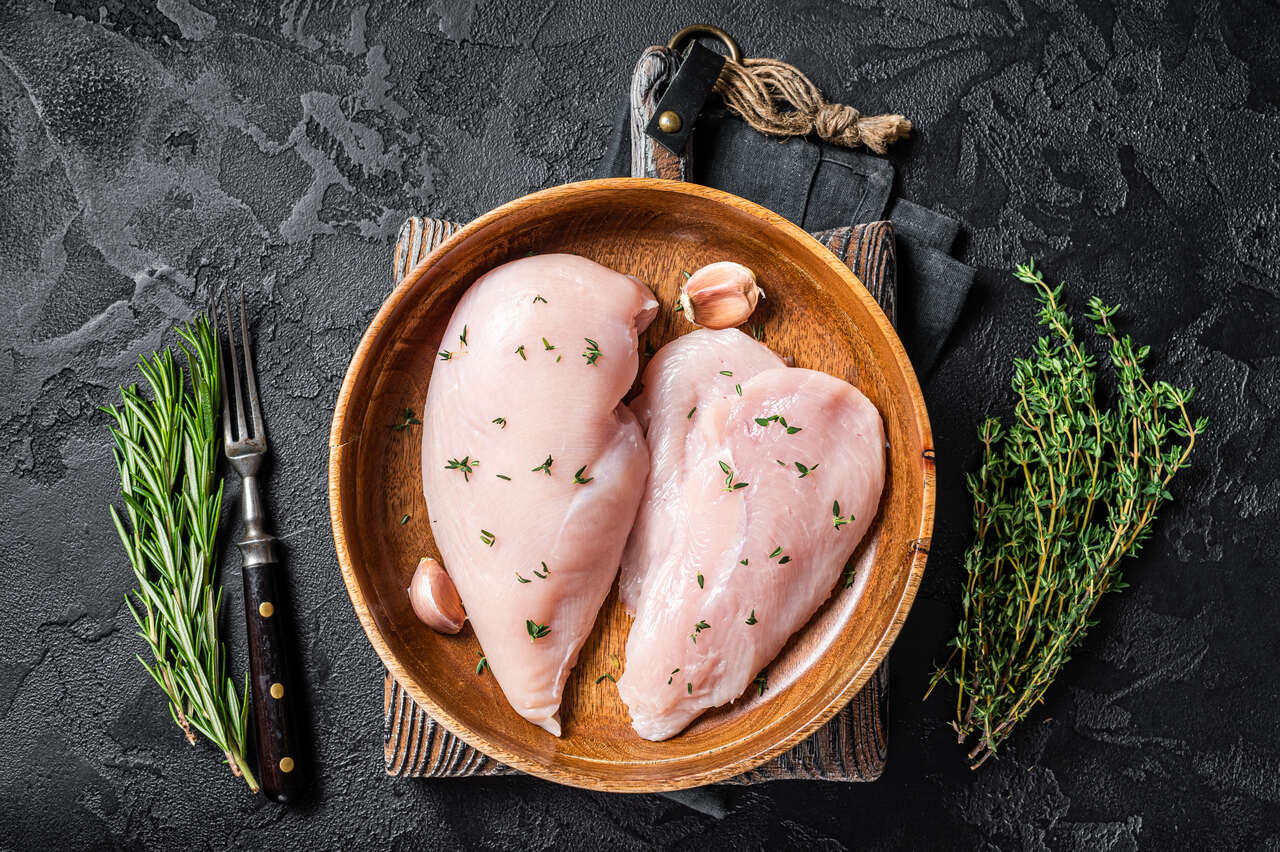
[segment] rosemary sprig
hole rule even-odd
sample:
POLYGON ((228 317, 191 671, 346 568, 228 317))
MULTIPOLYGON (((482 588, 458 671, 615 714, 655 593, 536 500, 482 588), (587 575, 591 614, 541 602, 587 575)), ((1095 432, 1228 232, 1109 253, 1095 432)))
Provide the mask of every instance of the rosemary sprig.
POLYGON ((438 353, 441 361, 448 361, 452 359, 453 355, 451 351, 446 350, 442 350, 438 353))
POLYGON ((151 665, 137 657, 168 698, 171 716, 193 745, 198 730, 223 752, 234 776, 242 776, 252 791, 259 789, 247 759, 248 679, 239 693, 227 671, 226 649, 219 636, 221 589, 216 582, 216 536, 222 503, 223 483, 216 470, 222 439, 217 419, 221 401, 218 347, 207 319, 202 316, 178 330, 190 377, 190 390, 171 350, 163 350, 139 361, 139 368, 152 391, 149 399, 134 386, 121 388, 121 407, 107 406, 125 510, 123 516, 113 505, 108 510, 135 573, 137 586, 127 604, 153 657, 151 665))
POLYGON ((988 759, 1039 702, 1093 622, 1096 605, 1106 592, 1124 588, 1119 565, 1124 556, 1137 553, 1150 534, 1159 507, 1170 498, 1169 482, 1186 464, 1206 420, 1192 420, 1185 406, 1193 393, 1146 377, 1143 366, 1150 350, 1119 334, 1111 318, 1118 309, 1091 297, 1086 315, 1107 343, 1117 378, 1114 408, 1101 406, 1096 391, 1096 361, 1076 340, 1073 323, 1061 304, 1063 286, 1051 287, 1031 263, 1017 266, 1016 278, 1034 288, 1040 307, 1037 320, 1051 332, 1038 340, 1032 357, 1015 359, 1012 385, 1017 397, 1009 425, 991 417, 980 427, 983 463, 966 481, 974 500, 974 540, 964 559, 967 575, 962 614, 950 659, 936 670, 929 689, 944 681, 956 687, 955 729, 961 743, 977 738, 967 757, 974 769, 988 759))

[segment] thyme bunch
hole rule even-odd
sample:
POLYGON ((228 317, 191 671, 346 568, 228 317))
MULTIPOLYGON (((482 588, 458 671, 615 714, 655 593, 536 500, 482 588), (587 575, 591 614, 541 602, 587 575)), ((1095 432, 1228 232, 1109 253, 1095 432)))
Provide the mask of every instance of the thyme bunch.
POLYGON ((108 508, 135 575, 138 586, 126 602, 151 653, 152 663, 137 657, 167 697, 172 718, 192 745, 200 732, 222 750, 234 776, 243 777, 252 791, 259 789, 247 758, 248 678, 241 693, 226 671, 227 652, 218 635, 221 588, 216 582, 216 536, 222 504, 223 482, 216 469, 221 443, 219 423, 221 392, 217 345, 208 321, 204 316, 178 329, 191 386, 170 348, 140 359, 138 367, 151 390, 149 398, 133 385, 121 388, 121 405, 103 408, 109 414, 124 511, 108 508))
POLYGON ((1017 266, 1016 279, 1034 288, 1040 308, 1037 320, 1051 332, 1038 340, 1031 358, 1015 359, 1012 386, 1018 398, 1009 425, 990 417, 979 427, 984 459, 978 471, 965 477, 974 501, 974 540, 966 555, 963 612, 950 659, 936 670, 928 691, 943 681, 957 688, 954 727, 960 743, 974 742, 968 754, 972 769, 982 765, 1038 703, 1095 620, 1094 610, 1103 594, 1125 588, 1119 565, 1125 556, 1137 554, 1150 535, 1159 507, 1170 498, 1169 482, 1186 464, 1206 419, 1192 420, 1186 407, 1193 393, 1147 377, 1143 366, 1151 350, 1118 333, 1112 319, 1118 308, 1091 297, 1086 315, 1107 343, 1117 382, 1112 407, 1103 406, 1096 393, 1096 361, 1076 340, 1073 323, 1062 305, 1063 286, 1051 287, 1032 263, 1017 266))

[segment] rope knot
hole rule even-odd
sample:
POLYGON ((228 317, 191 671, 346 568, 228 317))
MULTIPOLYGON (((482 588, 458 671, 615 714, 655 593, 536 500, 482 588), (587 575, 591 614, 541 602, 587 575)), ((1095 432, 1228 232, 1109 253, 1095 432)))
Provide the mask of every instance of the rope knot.
POLYGON ((861 117, 861 113, 853 107, 841 104, 824 103, 819 108, 813 120, 814 131, 820 138, 834 140, 848 133, 852 136, 849 145, 858 145, 859 134, 857 127, 857 123, 861 117))
POLYGON ((911 131, 911 122, 901 115, 893 114, 866 116, 851 106, 828 103, 809 79, 795 67, 779 60, 752 58, 741 61, 726 60, 714 88, 729 108, 741 116, 752 127, 765 134, 779 137, 802 136, 812 133, 827 141, 846 147, 864 146, 877 153, 884 153, 889 143, 906 136, 911 131))

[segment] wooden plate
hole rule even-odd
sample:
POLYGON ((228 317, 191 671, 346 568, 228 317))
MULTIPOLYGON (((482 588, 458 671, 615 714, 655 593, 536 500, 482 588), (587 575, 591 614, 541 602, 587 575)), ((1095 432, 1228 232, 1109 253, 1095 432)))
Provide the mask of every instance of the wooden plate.
POLYGON ((686 183, 648 179, 609 179, 565 185, 517 199, 475 220, 426 257, 390 295, 361 340, 340 390, 331 431, 329 489, 335 547, 353 605, 377 653, 410 695, 450 730, 477 748, 513 767, 561 783, 603 790, 636 792, 680 789, 714 782, 753 768, 800 741, 835 714, 863 686, 887 652, 905 618, 924 570, 934 506, 932 435, 922 394, 905 352, 886 316, 847 267, 802 230, 764 208, 717 190, 686 183), (707 713, 674 739, 654 744, 636 736, 613 683, 595 680, 623 657, 630 618, 611 594, 565 688, 562 712, 564 736, 557 739, 514 714, 491 675, 476 676, 478 645, 468 625, 458 636, 441 636, 422 625, 411 611, 405 588, 421 555, 437 556, 421 489, 419 428, 396 430, 406 408, 420 414, 445 325, 464 290, 486 270, 531 252, 576 252, 652 285, 663 307, 643 340, 654 350, 694 327, 673 308, 683 271, 728 258, 754 268, 766 295, 752 321, 763 325, 765 343, 801 365, 842 377, 859 387, 882 412, 889 441, 887 479, 877 519, 855 555, 857 583, 837 590, 769 667, 767 693, 750 690, 733 704, 707 713))

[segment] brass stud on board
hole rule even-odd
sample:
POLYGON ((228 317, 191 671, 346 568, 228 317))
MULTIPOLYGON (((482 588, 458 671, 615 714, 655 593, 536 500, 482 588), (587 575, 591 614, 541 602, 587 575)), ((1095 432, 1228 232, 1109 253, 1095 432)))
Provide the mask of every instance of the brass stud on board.
POLYGON ((682 127, 682 121, 680 115, 671 110, 665 110, 659 116, 658 121, 658 125, 661 130, 666 133, 671 134, 677 133, 682 127))
POLYGON ((271 617, 274 613, 274 607, 273 603, 269 601, 266 601, 259 605, 259 612, 262 617, 267 618, 271 617))
POLYGON ((291 772, 294 768, 295 764, 293 758, 285 756, 279 761, 279 767, 282 772, 287 773, 291 772))
POLYGON ((273 683, 271 686, 269 691, 271 696, 276 699, 281 699, 284 694, 284 686, 280 683, 273 683))

